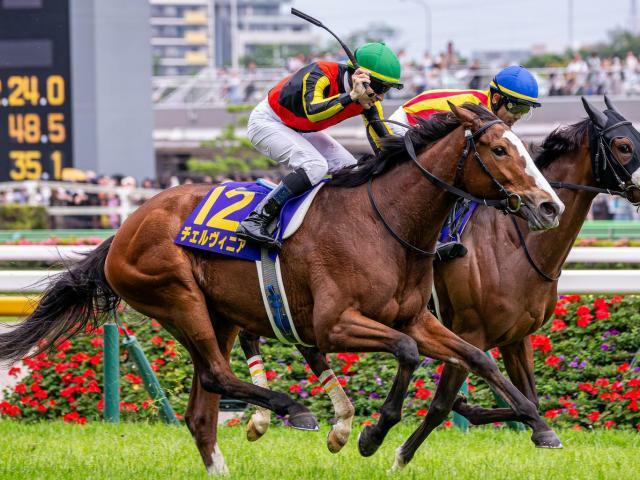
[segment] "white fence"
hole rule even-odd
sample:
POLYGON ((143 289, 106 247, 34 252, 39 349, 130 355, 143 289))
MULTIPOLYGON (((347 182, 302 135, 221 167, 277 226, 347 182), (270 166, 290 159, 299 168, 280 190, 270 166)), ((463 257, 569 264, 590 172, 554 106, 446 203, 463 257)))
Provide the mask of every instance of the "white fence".
MULTIPOLYGON (((640 293, 640 269, 638 270, 564 270, 559 282, 559 293, 586 293, 619 294, 640 293)), ((62 260, 74 261, 82 257, 82 253, 89 253, 95 246, 38 246, 0 246, 0 261, 16 261, 20 260, 56 262, 62 260)), ((576 247, 571 252, 567 261, 571 263, 581 262, 588 263, 640 263, 640 248, 622 247, 618 248, 576 247)), ((41 292, 50 276, 60 272, 51 270, 29 271, 22 270, 18 271, 0 271, 0 292, 41 292)))

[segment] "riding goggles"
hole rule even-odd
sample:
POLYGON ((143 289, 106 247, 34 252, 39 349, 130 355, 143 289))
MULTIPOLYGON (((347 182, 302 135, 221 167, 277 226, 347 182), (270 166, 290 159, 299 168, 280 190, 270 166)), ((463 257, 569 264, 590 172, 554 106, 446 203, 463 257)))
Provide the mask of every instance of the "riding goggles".
POLYGON ((529 112, 531 108, 531 105, 511 101, 510 99, 506 99, 504 103, 505 109, 510 113, 514 115, 523 115, 529 112))
POLYGON ((383 82, 380 81, 374 78, 370 78, 370 86, 373 91, 377 94, 386 94, 390 89, 394 87, 394 85, 389 83, 383 82))

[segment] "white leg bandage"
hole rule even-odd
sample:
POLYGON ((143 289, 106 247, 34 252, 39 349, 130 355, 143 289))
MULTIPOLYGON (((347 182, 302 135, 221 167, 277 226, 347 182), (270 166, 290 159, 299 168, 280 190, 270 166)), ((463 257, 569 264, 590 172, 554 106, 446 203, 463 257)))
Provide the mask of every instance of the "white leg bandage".
MULTIPOLYGON (((251 377, 252 383, 257 386, 265 388, 268 388, 268 382, 263 362, 260 355, 255 355, 247 360, 251 377)), ((260 435, 265 433, 270 423, 271 411, 262 407, 257 407, 256 412, 252 415, 253 425, 260 435)))
POLYGON ((319 378, 320 383, 331 399, 337 421, 333 428, 337 437, 342 444, 346 444, 351 430, 352 421, 355 411, 353 406, 341 386, 332 370, 329 369, 322 372, 319 378))
POLYGON ((210 476, 225 476, 229 474, 229 471, 221 451, 217 443, 214 445, 214 449, 211 456, 212 458, 212 463, 207 467, 207 471, 210 476))

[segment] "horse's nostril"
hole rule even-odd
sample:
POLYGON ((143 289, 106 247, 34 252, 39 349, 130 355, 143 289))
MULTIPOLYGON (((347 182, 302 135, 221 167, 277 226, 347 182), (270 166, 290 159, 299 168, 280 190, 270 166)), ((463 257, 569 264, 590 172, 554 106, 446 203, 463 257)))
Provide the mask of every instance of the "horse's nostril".
POLYGON ((542 215, 546 218, 551 218, 555 217, 559 215, 559 209, 557 205, 555 203, 551 202, 544 202, 540 204, 540 211, 542 215))

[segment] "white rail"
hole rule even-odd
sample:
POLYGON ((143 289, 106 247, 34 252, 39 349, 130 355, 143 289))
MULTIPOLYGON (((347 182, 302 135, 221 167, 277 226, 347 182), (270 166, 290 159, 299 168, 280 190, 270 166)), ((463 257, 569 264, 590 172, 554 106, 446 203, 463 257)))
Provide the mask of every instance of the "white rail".
MULTIPOLYGON (((0 245, 0 261, 16 261, 21 260, 44 261, 57 261, 69 259, 77 259, 82 258, 80 254, 89 252, 96 247, 91 245, 65 246, 32 245, 26 246, 0 245)), ((570 253, 566 263, 631 263, 636 264, 640 263, 640 247, 574 247, 570 253)))
MULTIPOLYGON (((565 270, 560 278, 558 290, 560 294, 576 293, 625 294, 640 293, 640 270, 565 270)), ((60 273, 60 271, 1 271, 0 276, 0 292, 18 292, 33 293, 41 292, 46 285, 50 276, 60 273)))

